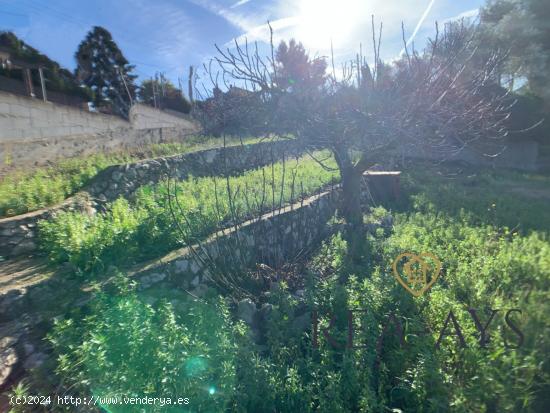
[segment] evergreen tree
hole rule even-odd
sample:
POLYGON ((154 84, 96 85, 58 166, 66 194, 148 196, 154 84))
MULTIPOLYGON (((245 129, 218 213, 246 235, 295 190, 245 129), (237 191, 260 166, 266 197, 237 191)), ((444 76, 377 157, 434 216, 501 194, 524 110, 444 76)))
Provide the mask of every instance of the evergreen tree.
POLYGON ((481 21, 486 37, 483 41, 492 43, 496 47, 509 51, 505 69, 502 74, 506 76, 509 82, 513 85, 514 79, 524 77, 528 80, 527 87, 528 91, 543 98, 546 103, 546 110, 550 109, 550 24, 550 3, 546 0, 487 0, 487 4, 481 11, 481 21))
POLYGON ((131 73, 134 66, 130 64, 114 41, 110 33, 102 27, 94 26, 85 39, 81 42, 75 55, 77 62, 76 76, 79 80, 94 91, 94 105, 99 106, 108 103, 114 112, 127 117, 131 104, 130 94, 134 99, 136 87, 134 83, 136 76, 131 73))

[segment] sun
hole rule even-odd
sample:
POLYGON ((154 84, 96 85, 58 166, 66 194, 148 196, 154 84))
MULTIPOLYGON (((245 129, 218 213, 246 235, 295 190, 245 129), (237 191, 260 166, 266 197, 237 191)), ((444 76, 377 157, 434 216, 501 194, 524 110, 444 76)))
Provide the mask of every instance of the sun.
POLYGON ((305 44, 309 49, 318 50, 326 50, 330 48, 331 40, 335 48, 349 42, 354 28, 359 19, 364 16, 364 12, 367 1, 363 0, 339 0, 335 1, 327 0, 302 0, 299 4, 299 20, 296 35, 297 39, 305 44))

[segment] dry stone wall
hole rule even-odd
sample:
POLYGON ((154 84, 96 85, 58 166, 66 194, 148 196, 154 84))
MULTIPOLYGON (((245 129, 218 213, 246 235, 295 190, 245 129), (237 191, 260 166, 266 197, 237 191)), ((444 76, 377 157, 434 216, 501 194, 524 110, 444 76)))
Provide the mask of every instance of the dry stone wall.
POLYGON ((230 274, 236 279, 246 274, 246 269, 255 267, 259 263, 276 268, 285 263, 308 255, 315 246, 328 236, 337 227, 328 225, 329 220, 335 215, 341 194, 337 188, 319 194, 301 202, 264 215, 258 219, 252 220, 238 226, 222 231, 200 246, 185 248, 174 252, 154 263, 139 270, 137 275, 142 289, 146 289, 159 282, 168 282, 176 288, 181 288, 197 296, 202 295, 206 285, 217 286, 216 274, 212 274, 213 269, 221 273, 230 274))
POLYGON ((196 177, 229 174, 233 174, 267 165, 273 161, 299 157, 303 151, 297 140, 280 140, 277 141, 217 148, 173 156, 148 160, 122 165, 117 165, 107 168, 95 177, 93 181, 86 189, 88 193, 102 202, 111 201, 121 196, 128 196, 141 186, 151 183, 155 183, 168 176, 184 179, 191 175, 196 177))
MULTIPOLYGON (((34 285, 0 294, 0 336, 4 337, 0 343, 0 392, 14 383, 29 370, 42 364, 48 357, 43 338, 51 327, 52 320, 65 314, 72 309, 84 306, 92 296, 91 292, 81 288, 76 277, 71 277, 68 269, 61 268, 47 280, 34 285)), ((236 262, 228 261, 230 256, 235 257, 235 243, 241 243, 240 251, 246 251, 245 261, 240 264, 239 272, 245 276, 247 268, 259 263, 274 264, 279 260, 290 259, 314 248, 316 244, 330 233, 327 223, 334 213, 339 195, 337 191, 328 191, 286 208, 242 224, 239 230, 229 229, 221 232, 204 244, 210 255, 215 258, 217 265, 235 269, 236 262)), ((190 252, 190 248, 183 248, 162 259, 135 269, 131 274, 138 283, 138 289, 145 293, 153 286, 173 289, 188 290, 195 296, 201 296, 215 285, 212 274, 190 252)))
POLYGON ((57 213, 66 210, 81 210, 93 214, 98 206, 116 199, 121 196, 128 197, 137 189, 143 185, 157 182, 168 175, 184 179, 188 176, 209 176, 223 174, 233 174, 260 167, 283 158, 287 159, 300 156, 302 151, 297 141, 291 140, 278 141, 218 148, 194 152, 187 154, 141 161, 123 165, 118 165, 107 168, 95 177, 89 185, 78 195, 57 206, 14 217, 0 219, 0 256, 6 258, 34 252, 37 247, 37 222, 43 219, 49 219, 57 213))

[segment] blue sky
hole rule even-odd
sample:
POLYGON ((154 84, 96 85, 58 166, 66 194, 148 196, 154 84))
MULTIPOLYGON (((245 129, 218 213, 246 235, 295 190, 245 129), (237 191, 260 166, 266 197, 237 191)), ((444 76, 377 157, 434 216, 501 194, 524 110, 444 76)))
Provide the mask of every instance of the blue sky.
POLYGON ((268 39, 266 21, 272 21, 276 42, 293 37, 303 42, 312 55, 328 55, 332 41, 337 62, 344 61, 354 55, 362 42, 364 54, 371 54, 371 15, 384 24, 382 43, 382 59, 392 59, 402 50, 401 21, 405 24, 408 40, 414 35, 414 44, 422 48, 428 36, 433 35, 435 21, 443 22, 461 15, 471 16, 483 4, 483 0, 267 0, 92 0, 0 0, 0 30, 12 30, 25 41, 69 69, 75 68, 74 53, 79 43, 94 24, 108 29, 129 61, 136 66, 136 72, 141 79, 153 76, 158 70, 177 83, 178 76, 186 83, 189 64, 197 66, 209 60, 215 53, 214 44, 230 46, 233 38, 262 42, 268 39))

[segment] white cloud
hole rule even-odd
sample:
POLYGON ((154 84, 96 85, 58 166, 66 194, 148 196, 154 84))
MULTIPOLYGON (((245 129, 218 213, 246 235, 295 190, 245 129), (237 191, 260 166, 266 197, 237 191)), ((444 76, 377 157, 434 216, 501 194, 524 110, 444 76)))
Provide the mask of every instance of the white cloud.
MULTIPOLYGON (((226 47, 230 47, 234 44, 235 40, 239 43, 247 41, 250 43, 258 41, 268 43, 270 40, 270 30, 267 22, 265 22, 248 30, 248 31, 225 44, 226 47)), ((291 32, 287 29, 291 29, 299 24, 299 18, 295 16, 282 18, 271 22, 269 22, 274 32, 274 41, 278 43, 281 40, 289 37, 284 35, 291 32)))
MULTIPOLYGON (((274 33, 273 40, 276 45, 282 40, 294 38, 302 42, 312 55, 329 56, 333 44, 334 56, 337 64, 353 59, 361 47, 363 55, 368 60, 372 60, 373 56, 371 19, 373 14, 378 37, 378 25, 383 21, 383 28, 380 51, 382 60, 390 60, 399 55, 403 47, 401 24, 405 24, 405 30, 413 28, 412 32, 408 37, 407 44, 416 43, 421 44, 429 34, 434 21, 443 19, 442 14, 449 10, 451 0, 389 0, 274 0, 268 3, 253 2, 246 13, 236 6, 244 0, 238 1, 231 5, 222 6, 219 0, 190 0, 197 4, 223 18, 241 32, 225 43, 224 47, 233 48, 235 39, 242 44, 246 39, 249 43, 258 42, 263 51, 271 36, 266 21, 270 20, 274 33)), ((468 10, 455 18, 473 16, 475 10, 468 10)))
POLYGON ((241 6, 250 2, 252 0, 240 0, 229 7, 231 8, 235 8, 241 6))
POLYGON ((256 25, 254 16, 245 16, 226 8, 211 0, 189 0, 194 4, 222 18, 237 28, 245 32, 251 29, 256 25))
MULTIPOLYGON (((283 39, 295 38, 303 43, 312 54, 327 56, 333 43, 336 60, 352 58, 362 42, 364 54, 368 57, 372 53, 372 36, 371 19, 374 14, 376 27, 382 21, 384 25, 382 37, 382 57, 389 58, 396 55, 402 47, 401 34, 401 22, 404 21, 406 27, 415 27, 409 41, 413 40, 427 19, 435 0, 396 0, 392 1, 382 0, 341 0, 337 2, 330 0, 278 0, 271 6, 269 13, 241 16, 237 22, 247 21, 239 26, 245 28, 240 35, 236 36, 237 41, 242 42, 245 38, 250 42, 269 42, 269 30, 266 23, 268 19, 272 20, 271 24, 274 30, 274 39, 276 43, 283 39)), ((218 14, 227 17, 228 21, 234 20, 235 15, 231 18, 218 10, 218 14)), ((226 43, 226 47, 231 47, 233 40, 226 43)), ((203 3, 211 0, 193 0, 203 3)))
POLYGON ((443 20, 442 21, 443 24, 453 21, 459 20, 463 18, 468 19, 477 18, 479 14, 479 9, 477 8, 475 9, 468 10, 457 15, 443 20))

